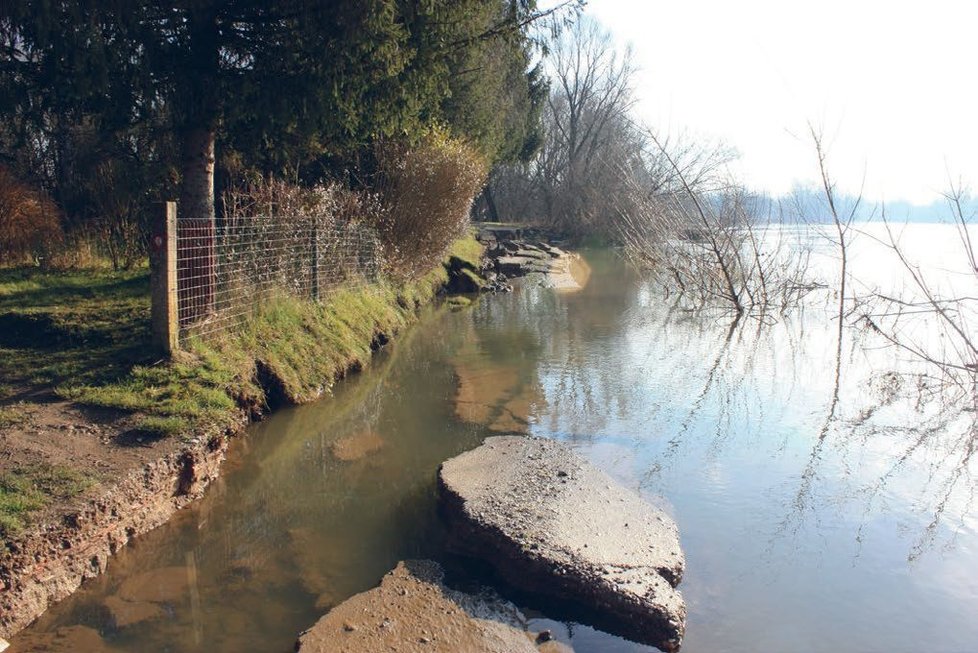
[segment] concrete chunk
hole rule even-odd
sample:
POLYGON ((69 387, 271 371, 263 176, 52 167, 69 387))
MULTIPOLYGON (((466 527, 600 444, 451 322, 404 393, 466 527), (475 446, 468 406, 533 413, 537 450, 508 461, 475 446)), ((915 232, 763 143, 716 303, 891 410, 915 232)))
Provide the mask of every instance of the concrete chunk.
POLYGON ((515 588, 581 605, 600 628, 639 642, 674 651, 682 641, 687 613, 682 596, 675 588, 682 578, 685 562, 675 523, 663 512, 620 485, 565 446, 549 439, 506 436, 488 438, 482 446, 443 463, 439 472, 440 505, 451 532, 450 546, 460 553, 485 559, 515 588))
POLYGON ((533 634, 524 630, 525 618, 513 605, 487 591, 478 595, 467 594, 450 589, 442 583, 443 573, 439 564, 429 561, 405 561, 384 577, 379 587, 354 596, 325 615, 314 626, 299 637, 295 650, 301 653, 367 653, 396 650, 405 653, 538 653, 532 642, 533 634))

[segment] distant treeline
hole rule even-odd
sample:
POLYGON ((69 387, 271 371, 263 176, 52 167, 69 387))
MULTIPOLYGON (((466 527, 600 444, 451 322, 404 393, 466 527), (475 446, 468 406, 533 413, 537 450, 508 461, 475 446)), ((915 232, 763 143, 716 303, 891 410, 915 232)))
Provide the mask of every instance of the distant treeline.
MULTIPOLYGON (((877 201, 856 196, 836 193, 835 198, 842 212, 847 213, 855 207, 854 221, 880 221, 885 217, 889 222, 946 223, 955 222, 957 216, 946 198, 936 195, 937 199, 925 205, 916 205, 906 201, 877 201)), ((831 213, 826 209, 824 189, 798 186, 786 195, 776 197, 757 195, 767 213, 784 222, 802 222, 810 224, 831 224, 833 220, 831 213)), ((961 196, 962 208, 966 215, 978 215, 978 197, 961 196)))

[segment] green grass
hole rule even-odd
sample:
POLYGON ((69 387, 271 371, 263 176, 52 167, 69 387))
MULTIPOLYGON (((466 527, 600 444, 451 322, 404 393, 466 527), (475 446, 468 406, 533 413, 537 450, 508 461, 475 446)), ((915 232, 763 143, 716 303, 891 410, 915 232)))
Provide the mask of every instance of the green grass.
POLYGON ((27 406, 22 402, 6 406, 0 406, 0 429, 6 428, 24 423, 29 419, 30 413, 27 406))
MULTIPOLYGON (((112 379, 84 382, 65 381, 58 386, 58 395, 83 404, 139 413, 138 428, 150 434, 168 436, 192 432, 225 430, 237 421, 242 407, 262 408, 273 403, 304 403, 324 394, 346 371, 368 364, 377 338, 394 334, 415 319, 418 307, 428 302, 448 280, 448 273, 442 264, 419 279, 405 283, 379 282, 364 287, 335 289, 320 304, 283 294, 264 297, 239 329, 207 340, 190 338, 185 351, 169 362, 133 365, 126 374, 112 379)), ((455 244, 450 255, 471 258, 477 266, 482 250, 472 235, 455 244)))
POLYGON ((0 269, 0 374, 9 395, 11 386, 51 387, 66 383, 103 383, 118 379, 128 373, 133 364, 151 360, 152 353, 147 346, 149 339, 149 287, 147 271, 122 272, 100 271, 47 272, 34 269, 0 269))
POLYGON ((54 501, 63 501, 75 496, 83 491, 93 483, 93 479, 75 470, 59 466, 38 465, 20 468, 0 475, 0 538, 6 539, 19 533, 30 521, 30 514, 48 505, 54 501))
POLYGON ((456 257, 467 263, 474 269, 479 269, 484 249, 481 243, 476 240, 473 232, 466 237, 460 239, 455 242, 449 252, 449 257, 456 257))

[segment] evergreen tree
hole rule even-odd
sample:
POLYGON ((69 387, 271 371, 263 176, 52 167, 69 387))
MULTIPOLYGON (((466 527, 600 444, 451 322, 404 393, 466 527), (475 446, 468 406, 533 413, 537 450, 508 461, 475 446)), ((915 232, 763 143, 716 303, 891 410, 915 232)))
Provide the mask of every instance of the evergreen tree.
POLYGON ((142 128, 155 137, 156 155, 173 157, 180 184, 181 216, 213 225, 215 152, 219 142, 251 164, 271 171, 287 167, 318 171, 354 165, 378 138, 413 139, 430 123, 444 122, 457 134, 474 141, 490 159, 517 158, 535 141, 541 79, 530 67, 532 43, 526 31, 533 20, 553 11, 538 11, 533 0, 184 0, 167 3, 113 0, 25 0, 0 7, 0 110, 8 124, 0 138, 8 160, 33 138, 33 149, 42 153, 27 165, 64 170, 72 128, 83 124, 96 133, 125 141, 132 128, 142 128))

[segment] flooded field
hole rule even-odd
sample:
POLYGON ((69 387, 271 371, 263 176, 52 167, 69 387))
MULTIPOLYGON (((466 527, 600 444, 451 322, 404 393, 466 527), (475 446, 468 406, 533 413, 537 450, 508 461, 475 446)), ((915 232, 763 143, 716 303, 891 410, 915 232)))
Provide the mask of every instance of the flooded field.
MULTIPOLYGON (((859 329, 847 330, 842 360, 837 362, 831 296, 774 323, 681 311, 631 272, 612 251, 589 252, 590 285, 575 294, 528 286, 510 295, 491 296, 462 311, 435 310, 389 345, 366 371, 339 385, 333 399, 277 413, 235 444, 224 476, 202 501, 116 555, 107 572, 11 642, 16 652, 47 641, 70 645, 66 650, 145 651, 290 651, 297 634, 338 602, 371 587, 400 559, 445 557, 434 500, 437 464, 496 433, 531 433, 565 441, 616 478, 671 514, 678 523, 687 558, 687 576, 680 587, 690 608, 684 651, 972 651, 978 649, 978 520, 973 512, 975 413, 943 401, 915 383, 912 364, 859 329)), ((547 605, 522 605, 533 627, 546 626, 579 653, 653 651, 552 615, 547 605)))

